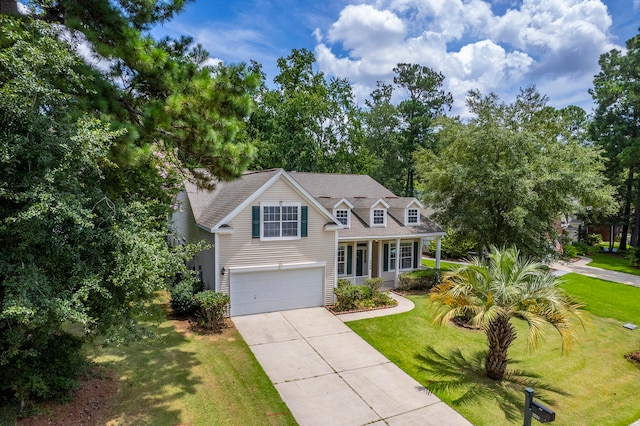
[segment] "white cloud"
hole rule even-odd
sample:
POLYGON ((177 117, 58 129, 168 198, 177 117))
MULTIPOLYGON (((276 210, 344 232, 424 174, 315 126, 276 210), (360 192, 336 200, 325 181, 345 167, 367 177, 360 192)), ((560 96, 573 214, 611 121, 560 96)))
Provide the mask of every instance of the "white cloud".
POLYGON ((328 40, 333 43, 340 43, 356 57, 360 57, 374 51, 382 50, 389 46, 395 46, 402 43, 406 33, 402 20, 392 12, 387 10, 381 11, 369 5, 349 5, 343 9, 338 20, 332 25, 328 32, 328 40))
POLYGON ((346 6, 328 30, 326 38, 319 37, 315 52, 320 68, 327 73, 351 79, 360 100, 373 90, 377 80, 392 81, 393 75, 392 68, 399 62, 421 63, 445 74, 445 89, 452 92, 455 102, 454 112, 463 113, 466 91, 479 88, 484 94, 492 91, 509 98, 522 87, 534 83, 554 101, 558 98, 582 102, 587 108, 590 98, 586 92, 592 77, 597 71, 599 55, 616 47, 609 32, 613 20, 601 0, 522 0, 503 10, 502 14, 494 14, 489 0, 377 0, 374 5, 364 4, 346 6))

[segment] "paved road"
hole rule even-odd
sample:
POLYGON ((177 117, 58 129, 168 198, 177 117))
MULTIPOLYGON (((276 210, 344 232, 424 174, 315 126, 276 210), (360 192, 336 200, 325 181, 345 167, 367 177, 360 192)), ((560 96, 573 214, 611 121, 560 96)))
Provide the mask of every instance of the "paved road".
POLYGON ((324 308, 303 309, 236 317, 232 320, 300 425, 401 425, 468 426, 469 422, 382 355, 350 329, 339 319, 324 308))

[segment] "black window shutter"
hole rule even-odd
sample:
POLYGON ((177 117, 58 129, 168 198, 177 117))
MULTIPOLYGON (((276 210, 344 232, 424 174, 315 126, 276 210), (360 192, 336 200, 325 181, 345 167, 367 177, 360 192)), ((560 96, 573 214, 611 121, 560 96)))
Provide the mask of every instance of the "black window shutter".
POLYGON ((389 270, 389 244, 384 244, 383 247, 384 256, 383 267, 383 271, 385 271, 385 272, 389 270))
POLYGON ((420 257, 419 250, 419 242, 415 241, 413 247, 413 268, 416 269, 418 268, 419 263, 418 263, 421 256, 420 257))
POLYGON ((260 238, 260 206, 252 206, 252 238, 260 238))
POLYGON ((303 237, 307 237, 308 231, 308 206, 302 206, 301 209, 301 236, 303 237))
POLYGON ((352 264, 353 252, 353 248, 350 244, 348 247, 347 245, 347 261, 346 259, 347 265, 347 275, 351 275, 352 273, 352 264))

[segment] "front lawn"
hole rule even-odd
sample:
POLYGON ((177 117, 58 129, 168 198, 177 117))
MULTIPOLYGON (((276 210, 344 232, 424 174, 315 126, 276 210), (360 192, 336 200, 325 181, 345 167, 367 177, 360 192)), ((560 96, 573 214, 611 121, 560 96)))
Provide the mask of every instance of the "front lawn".
MULTIPOLYGON (((444 261, 440 261, 440 269, 444 271, 451 270, 461 265, 458 264, 444 261)), ((433 259, 427 259, 423 258, 422 261, 422 265, 427 267, 434 268, 436 267, 436 261, 433 259)))
POLYGON ((640 275, 640 268, 632 266, 630 261, 624 257, 614 253, 590 253, 588 256, 593 260, 587 266, 597 267, 603 269, 611 270, 636 275, 640 275))
MULTIPOLYGON (((624 354, 640 349, 640 333, 623 328, 619 317, 625 317, 624 322, 638 317, 628 317, 627 307, 622 308, 617 315, 607 314, 609 307, 599 306, 595 302, 617 293, 616 288, 598 280, 581 282, 582 276, 570 277, 565 288, 590 305, 592 329, 583 330, 578 325, 574 347, 568 356, 561 356, 561 340, 553 329, 547 327, 544 341, 540 348, 532 353, 528 352, 526 342, 526 325, 521 321, 513 321, 519 336, 510 349, 510 368, 520 370, 520 374, 513 377, 511 382, 497 383, 485 377, 482 362, 487 340, 484 333, 450 326, 438 327, 432 323, 435 312, 426 295, 408 297, 416 304, 416 308, 408 313, 346 323, 356 332, 419 382, 425 384, 442 399, 476 425, 523 424, 522 409, 524 401, 524 387, 533 387, 539 397, 556 412, 556 425, 592 424, 605 425, 627 425, 640 418, 640 394, 637 387, 640 382, 640 369, 624 359, 624 354), (613 317, 604 318, 594 314, 613 317)), ((640 289, 617 284, 624 298, 631 304, 640 302, 640 289)))
POLYGON ((157 336, 140 339, 128 345, 101 347, 97 345, 89 348, 90 358, 99 365, 114 370, 117 383, 117 392, 103 418, 92 418, 92 424, 127 425, 204 425, 293 425, 297 424, 287 407, 240 335, 235 328, 225 329, 221 335, 198 335, 190 332, 186 321, 168 321, 163 309, 158 327, 148 327, 151 331, 155 330, 157 336))
MULTIPOLYGON (((572 273, 563 276, 564 283, 562 286, 566 291, 575 296, 587 306, 584 308, 594 315, 605 318, 613 318, 623 322, 631 322, 640 326, 640 288, 584 276, 579 274, 572 273)), ((640 342, 640 335, 637 340, 640 342)))

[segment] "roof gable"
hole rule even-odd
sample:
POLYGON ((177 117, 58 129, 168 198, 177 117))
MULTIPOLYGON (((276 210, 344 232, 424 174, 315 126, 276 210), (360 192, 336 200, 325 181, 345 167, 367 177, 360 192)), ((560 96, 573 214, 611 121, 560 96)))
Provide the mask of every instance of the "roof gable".
POLYGON ((192 207, 197 225, 211 232, 215 232, 226 226, 229 221, 250 204, 277 181, 281 178, 289 185, 310 205, 314 206, 328 221, 341 226, 323 206, 297 182, 295 181, 282 169, 273 169, 264 171, 244 173, 240 178, 229 182, 219 182, 213 191, 202 190, 190 183, 184 185, 192 207))

